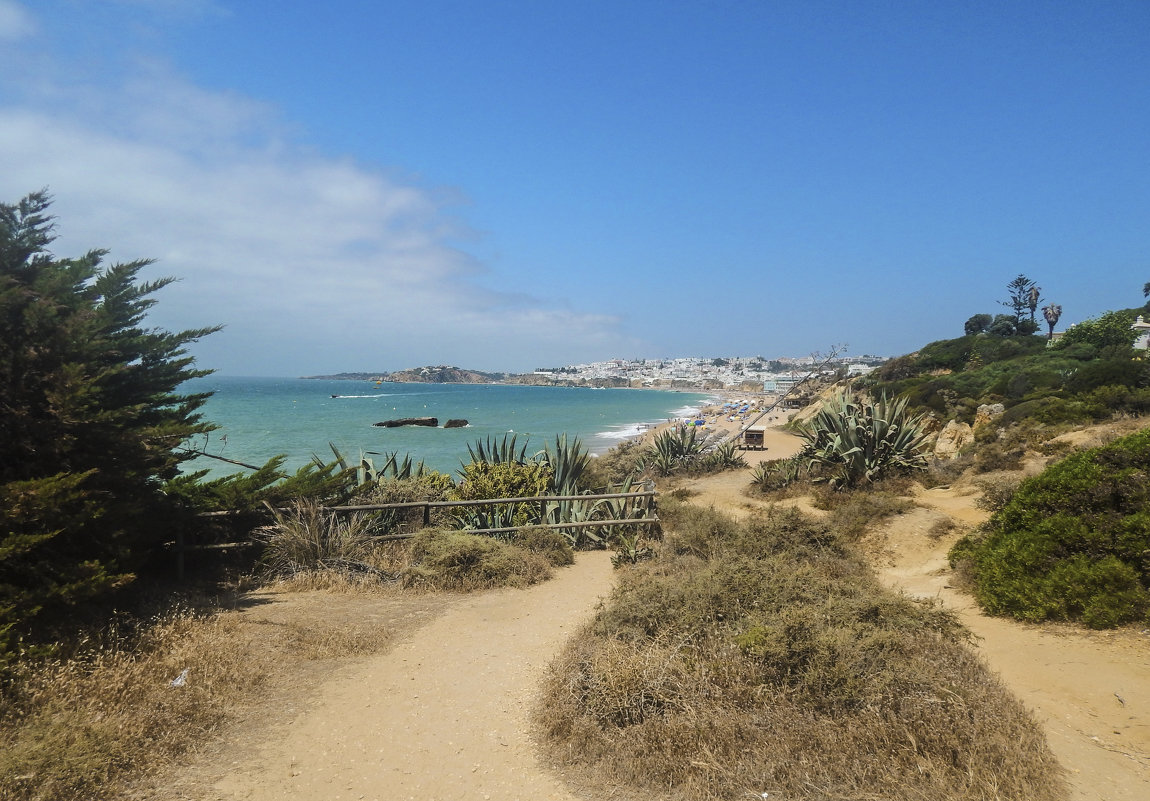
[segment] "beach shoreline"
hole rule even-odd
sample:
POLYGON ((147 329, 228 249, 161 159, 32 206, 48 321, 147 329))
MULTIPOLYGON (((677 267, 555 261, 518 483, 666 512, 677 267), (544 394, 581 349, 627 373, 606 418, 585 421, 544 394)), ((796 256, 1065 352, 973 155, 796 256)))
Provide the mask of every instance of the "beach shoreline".
MULTIPOLYGON (((698 407, 694 416, 671 418, 651 426, 634 437, 626 437, 620 441, 637 441, 640 447, 649 447, 660 434, 677 426, 700 420, 704 423, 698 426, 699 432, 721 441, 734 437, 763 412, 779 401, 779 396, 772 393, 753 393, 727 389, 709 391, 711 397, 698 407), (744 405, 749 409, 745 414, 741 410, 744 405)), ((791 415, 786 410, 776 409, 757 423, 766 426, 763 449, 744 452, 752 462, 788 457, 799 451, 800 439, 785 429, 791 415)))

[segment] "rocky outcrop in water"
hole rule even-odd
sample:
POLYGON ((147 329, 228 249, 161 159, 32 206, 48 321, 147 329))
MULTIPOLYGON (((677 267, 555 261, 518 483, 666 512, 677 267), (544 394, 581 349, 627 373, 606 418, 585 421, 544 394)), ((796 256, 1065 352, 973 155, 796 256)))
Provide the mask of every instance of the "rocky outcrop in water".
POLYGON ((384 427, 389 428, 407 426, 415 426, 438 427, 438 419, 434 417, 422 417, 418 418, 402 418, 374 423, 373 425, 377 427, 384 427))

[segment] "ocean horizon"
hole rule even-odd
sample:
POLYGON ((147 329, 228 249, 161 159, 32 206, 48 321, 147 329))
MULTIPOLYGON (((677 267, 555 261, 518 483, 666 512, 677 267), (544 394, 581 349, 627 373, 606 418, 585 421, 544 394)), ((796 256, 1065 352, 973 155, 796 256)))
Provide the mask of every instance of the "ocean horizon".
POLYGON ((338 379, 209 376, 184 383, 180 392, 213 392, 199 414, 219 428, 184 445, 207 454, 185 463, 184 472, 207 470, 212 478, 247 471, 244 467, 209 457, 214 456, 256 467, 279 455, 285 455, 284 468, 292 472, 316 459, 332 461, 334 445, 351 463, 366 455, 379 466, 390 452, 424 462, 426 467, 454 475, 468 459, 468 446, 485 439, 511 436, 531 454, 553 443, 558 435, 578 437, 589 451, 599 455, 625 439, 639 436, 648 426, 695 414, 713 395, 703 392, 646 389, 528 386, 524 385, 399 383, 338 379), (411 426, 388 428, 373 425, 386 420, 436 416, 439 427, 411 426), (467 419, 467 427, 444 429, 447 419, 467 419))

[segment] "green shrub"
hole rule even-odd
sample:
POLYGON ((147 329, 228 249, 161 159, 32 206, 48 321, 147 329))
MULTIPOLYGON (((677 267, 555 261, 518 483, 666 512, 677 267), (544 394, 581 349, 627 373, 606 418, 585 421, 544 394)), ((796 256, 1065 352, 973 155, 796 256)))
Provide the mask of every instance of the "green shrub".
MULTIPOLYGON (((497 462, 473 461, 462 467, 462 481, 451 494, 453 500, 479 500, 499 498, 524 498, 548 494, 551 487, 553 473, 548 465, 534 462, 522 463, 511 461, 497 462)), ((538 503, 525 502, 517 504, 463 507, 458 516, 463 525, 474 528, 500 528, 524 525, 539 522, 541 511, 538 503)))
POLYGON ((1008 502, 989 520, 981 537, 962 542, 951 554, 952 562, 966 561, 976 583, 976 597, 988 612, 1030 620, 1058 619, 1079 620, 1091 627, 1106 627, 1144 619, 1150 606, 1150 566, 1145 557, 1150 545, 1150 428, 1098 448, 1076 453, 1021 484, 1008 502))
POLYGON ((638 473, 638 466, 644 449, 639 440, 627 440, 617 445, 604 454, 592 458, 584 478, 584 485, 599 490, 607 487, 616 486, 633 477, 638 473))

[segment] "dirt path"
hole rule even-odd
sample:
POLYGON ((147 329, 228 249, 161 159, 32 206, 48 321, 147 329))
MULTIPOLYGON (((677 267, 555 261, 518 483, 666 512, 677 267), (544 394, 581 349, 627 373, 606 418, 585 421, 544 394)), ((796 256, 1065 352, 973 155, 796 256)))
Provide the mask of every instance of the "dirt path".
POLYGON ((467 598, 381 655, 354 664, 318 689, 308 708, 283 728, 269 732, 252 754, 220 776, 204 798, 264 800, 413 799, 573 799, 560 780, 538 764, 530 735, 530 718, 537 689, 547 665, 570 632, 587 619, 601 597, 610 592, 612 570, 607 552, 581 554, 575 566, 557 571, 556 578, 530 589, 497 591, 467 598))
MULTIPOLYGON (((930 535, 933 525, 947 517, 963 529, 981 523, 988 514, 975 506, 977 488, 961 483, 952 487, 921 491, 915 500, 923 508, 898 516, 864 542, 884 583, 918 597, 936 597, 953 610, 976 638, 975 646, 989 665, 1044 724, 1050 746, 1068 773, 1074 801, 1143 801, 1150 798, 1150 630, 1125 629, 1114 632, 1090 632, 1077 627, 1050 625, 1035 626, 983 615, 969 595, 954 588, 947 553, 962 529, 942 537, 930 535)), ((746 495, 750 472, 738 471, 707 477, 689 485, 697 493, 691 500, 741 516, 767 505, 746 495)), ((777 437, 771 457, 790 456, 783 432, 773 432, 777 437)))
POLYGON ((973 506, 974 495, 969 490, 950 488, 922 491, 917 500, 925 507, 894 519, 880 534, 879 575, 890 585, 918 597, 936 597, 960 614, 963 623, 975 634, 981 655, 1044 724, 1050 746, 1066 770, 1076 801, 1141 801, 1150 795, 1150 633, 1131 629, 1096 633, 1069 626, 1031 625, 983 615, 968 595, 954 588, 946 555, 956 536, 932 539, 926 532, 944 514, 963 523, 979 522, 986 514, 973 506))
MULTIPOLYGON (((608 553, 589 553, 548 582, 528 590, 506 590, 453 600, 441 611, 419 610, 420 622, 385 653, 351 661, 314 688, 300 688, 295 712, 279 716, 279 722, 248 729, 244 739, 217 746, 195 775, 180 782, 179 797, 197 801, 296 799, 310 801, 349 799, 577 799, 560 777, 540 766, 530 732, 535 695, 546 667, 568 637, 609 591, 613 579, 608 553)), ((940 538, 929 533, 943 516, 969 527, 986 514, 974 507, 975 490, 958 485, 919 493, 920 508, 896 518, 867 542, 882 580, 913 595, 942 598, 974 633, 982 656, 1045 725, 1051 747, 1067 769, 1075 801, 1140 801, 1150 797, 1150 632, 1092 633, 1069 627, 1029 626, 981 615, 968 596, 953 588, 945 555, 958 532, 940 538)), ((751 473, 743 469, 691 482, 695 501, 741 516, 766 505, 745 495, 751 473)), ((798 441, 774 431, 769 457, 788 456, 798 441)), ((175 798, 171 784, 155 798, 175 798)), ((752 462, 767 454, 752 453, 752 462)))

